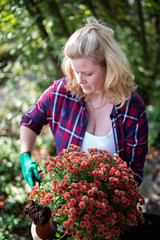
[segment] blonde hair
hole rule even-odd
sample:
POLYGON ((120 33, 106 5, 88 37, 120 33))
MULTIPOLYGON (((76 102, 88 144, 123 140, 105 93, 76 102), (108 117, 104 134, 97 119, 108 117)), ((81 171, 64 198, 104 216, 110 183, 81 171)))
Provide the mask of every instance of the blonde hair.
POLYGON ((64 47, 64 54, 65 56, 62 62, 62 68, 63 72, 67 77, 67 83, 66 87, 73 95, 77 94, 81 97, 86 97, 77 81, 73 70, 71 64, 71 59, 74 59, 86 57, 90 57, 93 59, 93 63, 102 66, 106 66, 106 70, 107 72, 104 87, 106 94, 109 98, 109 102, 116 105, 123 106, 126 101, 130 99, 132 91, 136 89, 136 87, 132 79, 132 74, 129 62, 114 37, 114 33, 112 29, 96 20, 95 18, 91 17, 87 19, 88 23, 84 26, 71 35, 64 47))

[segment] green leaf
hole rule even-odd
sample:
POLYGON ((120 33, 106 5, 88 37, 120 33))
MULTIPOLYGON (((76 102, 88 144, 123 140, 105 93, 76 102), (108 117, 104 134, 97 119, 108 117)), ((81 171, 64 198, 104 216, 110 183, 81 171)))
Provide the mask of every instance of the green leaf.
POLYGON ((60 235, 57 231, 56 234, 56 238, 60 238, 60 235))
POLYGON ((62 225, 58 225, 57 229, 59 232, 63 232, 64 230, 62 225))

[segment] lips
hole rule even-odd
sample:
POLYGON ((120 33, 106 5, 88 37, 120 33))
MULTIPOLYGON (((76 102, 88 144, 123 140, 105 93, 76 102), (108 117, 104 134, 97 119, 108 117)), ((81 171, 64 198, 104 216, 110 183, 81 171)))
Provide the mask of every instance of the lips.
POLYGON ((81 84, 82 89, 85 90, 89 90, 90 88, 90 86, 82 86, 81 84))

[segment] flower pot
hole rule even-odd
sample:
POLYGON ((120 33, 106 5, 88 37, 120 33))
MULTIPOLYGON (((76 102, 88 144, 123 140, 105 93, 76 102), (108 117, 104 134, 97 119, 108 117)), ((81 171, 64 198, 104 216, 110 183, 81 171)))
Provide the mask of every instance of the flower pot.
POLYGON ((36 224, 32 223, 31 232, 33 239, 34 240, 49 240, 54 238, 55 237, 56 229, 56 225, 52 220, 51 218, 44 226, 34 225, 36 224))

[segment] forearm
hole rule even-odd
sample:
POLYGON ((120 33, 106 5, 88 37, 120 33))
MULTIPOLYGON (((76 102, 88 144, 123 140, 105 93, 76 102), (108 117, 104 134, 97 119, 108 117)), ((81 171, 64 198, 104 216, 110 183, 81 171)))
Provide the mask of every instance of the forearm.
POLYGON ((32 152, 35 142, 37 135, 34 131, 27 127, 23 126, 21 126, 20 129, 20 154, 24 153, 25 152, 32 152))

